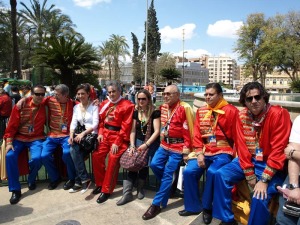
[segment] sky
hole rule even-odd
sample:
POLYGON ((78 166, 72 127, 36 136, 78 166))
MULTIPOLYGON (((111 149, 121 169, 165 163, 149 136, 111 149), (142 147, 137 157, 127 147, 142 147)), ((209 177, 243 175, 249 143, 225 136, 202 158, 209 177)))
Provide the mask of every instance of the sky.
MULTIPOLYGON (((186 58, 198 57, 204 54, 214 56, 225 55, 237 59, 238 57, 233 50, 236 44, 237 39, 236 32, 244 23, 249 15, 253 13, 264 13, 266 18, 274 16, 277 14, 285 14, 293 10, 300 11, 300 0, 154 0, 154 6, 161 35, 161 53, 168 52, 174 55, 182 56, 184 50, 186 58)), ((101 46, 103 42, 108 40, 112 34, 123 36, 125 37, 132 53, 132 48, 131 31, 136 35, 141 46, 145 33, 144 24, 147 14, 147 0, 47 0, 47 6, 53 4, 60 9, 66 14, 70 16, 73 22, 76 26, 76 30, 82 34, 87 42, 91 43, 96 47, 101 46)), ((22 0, 25 4, 30 5, 30 0, 22 0)), ((9 8, 9 0, 4 0, 4 2, 9 8)), ((21 10, 21 5, 17 4, 17 9, 21 10)), ((148 0, 149 7, 152 0, 148 0)))

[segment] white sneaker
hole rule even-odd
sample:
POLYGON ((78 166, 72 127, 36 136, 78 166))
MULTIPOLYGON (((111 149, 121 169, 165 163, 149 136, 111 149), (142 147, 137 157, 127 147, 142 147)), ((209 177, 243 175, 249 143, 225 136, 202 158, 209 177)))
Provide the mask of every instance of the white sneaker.
POLYGON ((78 184, 75 184, 71 189, 70 188, 68 192, 71 193, 75 193, 81 190, 82 188, 82 186, 78 184))
POLYGON ((87 180, 89 181, 83 183, 82 186, 81 194, 83 194, 87 191, 91 184, 91 180, 87 180))

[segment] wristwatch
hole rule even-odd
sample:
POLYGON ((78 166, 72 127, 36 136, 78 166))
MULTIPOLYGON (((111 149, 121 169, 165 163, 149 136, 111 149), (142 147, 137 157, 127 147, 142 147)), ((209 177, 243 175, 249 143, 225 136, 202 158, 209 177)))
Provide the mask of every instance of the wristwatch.
POLYGON ((294 188, 299 188, 299 185, 291 183, 289 184, 287 184, 287 188, 291 190, 296 189, 294 188))
POLYGON ((268 183, 270 181, 264 177, 262 177, 261 180, 261 182, 266 183, 268 183))

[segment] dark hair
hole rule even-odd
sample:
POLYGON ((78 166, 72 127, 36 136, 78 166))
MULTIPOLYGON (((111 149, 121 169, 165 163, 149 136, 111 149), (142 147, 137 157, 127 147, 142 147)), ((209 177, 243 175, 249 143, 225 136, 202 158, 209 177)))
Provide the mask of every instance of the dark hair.
POLYGON ((12 87, 11 85, 11 91, 15 92, 19 92, 19 88, 17 86, 13 85, 12 87))
POLYGON ((91 90, 91 86, 87 83, 83 84, 81 84, 77 86, 76 90, 76 94, 79 90, 83 89, 86 93, 90 94, 91 90))
POLYGON ((217 94, 223 93, 223 91, 221 85, 218 83, 208 83, 205 88, 205 90, 212 88, 216 90, 217 94))
POLYGON ((37 88, 45 89, 44 90, 46 93, 46 88, 42 85, 40 84, 38 84, 36 85, 31 88, 31 92, 34 93, 34 89, 37 88))
POLYGON ((266 103, 268 103, 270 95, 262 85, 258 82, 250 82, 243 86, 243 87, 240 93, 240 96, 239 103, 243 105, 244 106, 246 106, 246 96, 247 92, 254 89, 258 89, 260 94, 266 103))
POLYGON ((135 85, 135 81, 131 81, 131 84, 135 85))

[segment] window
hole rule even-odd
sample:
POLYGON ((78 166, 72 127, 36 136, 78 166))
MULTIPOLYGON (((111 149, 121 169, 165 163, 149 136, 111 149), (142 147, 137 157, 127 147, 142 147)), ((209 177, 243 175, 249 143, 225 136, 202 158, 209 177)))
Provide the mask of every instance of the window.
POLYGON ((273 79, 273 85, 276 85, 276 79, 273 79))

